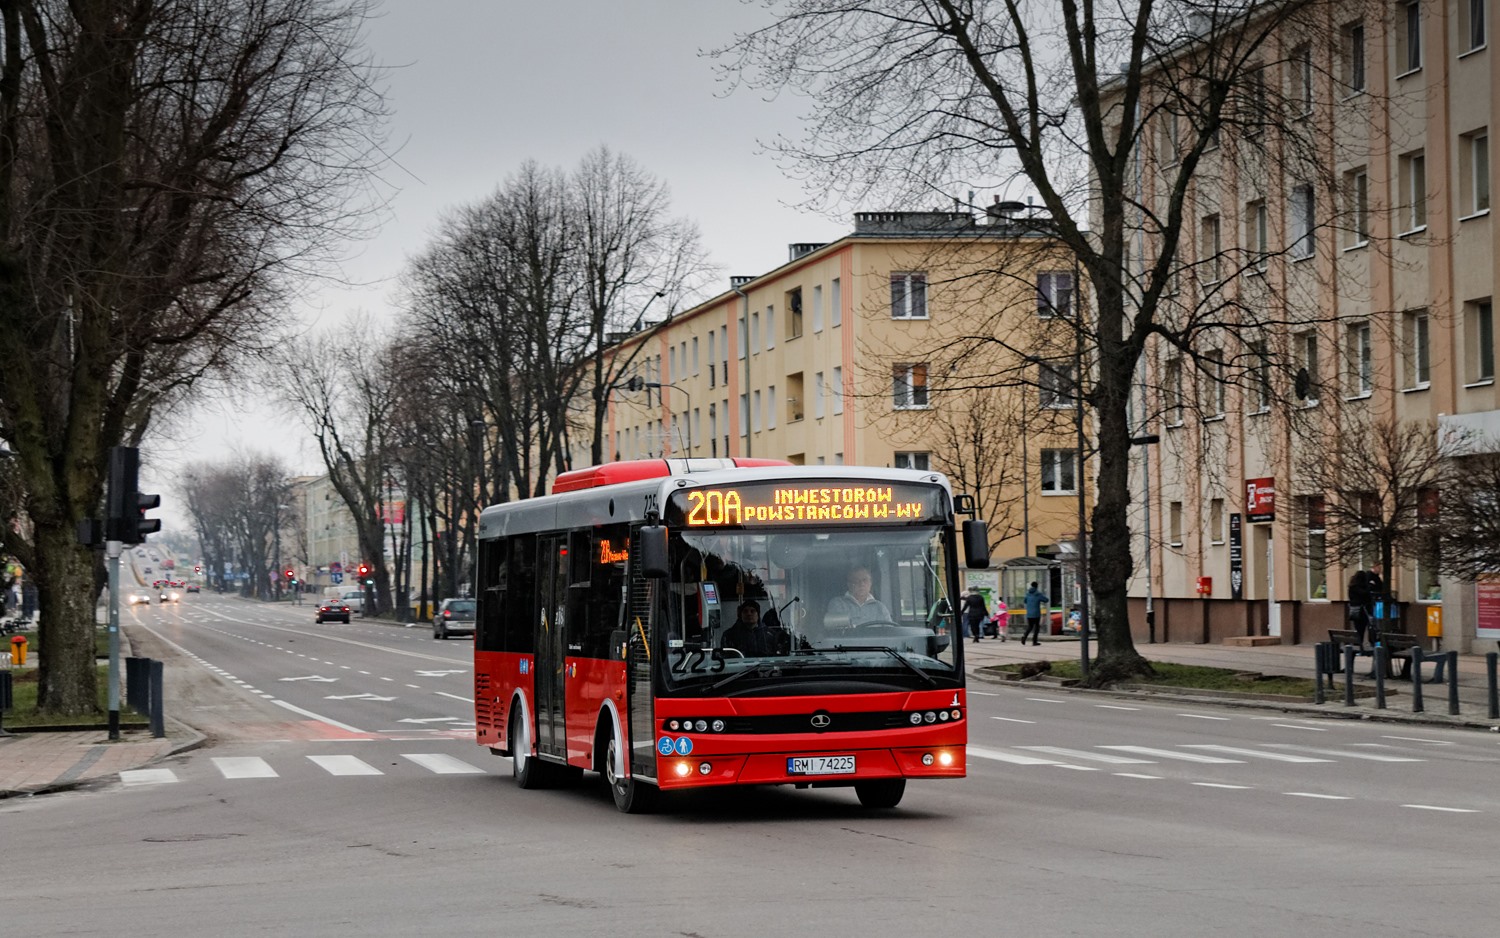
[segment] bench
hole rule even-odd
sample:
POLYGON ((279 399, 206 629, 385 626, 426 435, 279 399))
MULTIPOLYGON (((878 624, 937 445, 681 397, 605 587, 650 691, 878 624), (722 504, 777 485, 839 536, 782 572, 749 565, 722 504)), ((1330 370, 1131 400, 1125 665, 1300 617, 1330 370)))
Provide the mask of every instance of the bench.
MULTIPOLYGON (((1401 664, 1400 677, 1404 679, 1420 680, 1421 674, 1413 674, 1412 665, 1414 660, 1413 649, 1420 645, 1420 637, 1400 632, 1380 632, 1380 641, 1386 646, 1388 662, 1392 664, 1399 660, 1401 664)), ((1447 655, 1424 655, 1423 662, 1433 664, 1433 676, 1422 683, 1440 683, 1444 680, 1448 659, 1447 655)))
POLYGON ((1328 633, 1331 652, 1325 664, 1328 675, 1337 674, 1343 671, 1344 646, 1351 646, 1355 649, 1356 656, 1370 656, 1372 651, 1362 646, 1359 633, 1354 630, 1329 629, 1328 633))

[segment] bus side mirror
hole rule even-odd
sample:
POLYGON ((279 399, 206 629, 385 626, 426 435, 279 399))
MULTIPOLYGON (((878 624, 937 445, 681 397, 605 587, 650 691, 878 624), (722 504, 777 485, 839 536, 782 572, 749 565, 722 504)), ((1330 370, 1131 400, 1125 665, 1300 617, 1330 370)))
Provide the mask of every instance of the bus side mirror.
POLYGON ((964 550, 967 567, 974 569, 987 568, 990 564, 990 554, 988 542, 986 521, 978 520, 965 520, 962 525, 964 550))
POLYGON ((670 572, 668 554, 668 532, 666 526, 656 525, 649 525, 640 528, 640 561, 643 575, 648 578, 659 579, 667 578, 670 572))

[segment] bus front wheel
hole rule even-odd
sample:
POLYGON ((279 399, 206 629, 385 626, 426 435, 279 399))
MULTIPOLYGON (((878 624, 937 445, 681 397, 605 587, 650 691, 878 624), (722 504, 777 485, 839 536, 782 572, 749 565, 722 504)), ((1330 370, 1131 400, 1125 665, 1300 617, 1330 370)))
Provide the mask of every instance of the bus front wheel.
POLYGON ((888 809, 896 807, 902 799, 906 783, 906 779, 884 779, 856 783, 854 787, 857 797, 863 806, 873 809, 888 809))
POLYGON ((508 739, 512 763, 513 775, 520 789, 534 789, 542 787, 542 766, 532 755, 529 733, 524 718, 522 709, 518 708, 513 709, 509 723, 508 739))
POLYGON ((604 760, 604 774, 616 807, 626 814, 643 813, 651 809, 658 791, 655 787, 631 777, 623 776, 616 767, 622 762, 621 755, 623 749, 616 734, 611 731, 609 741, 604 760))

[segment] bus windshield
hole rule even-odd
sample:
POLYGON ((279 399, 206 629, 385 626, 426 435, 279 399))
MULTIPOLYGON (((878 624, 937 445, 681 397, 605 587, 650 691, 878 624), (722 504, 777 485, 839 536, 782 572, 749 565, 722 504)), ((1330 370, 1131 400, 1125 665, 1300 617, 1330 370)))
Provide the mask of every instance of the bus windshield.
POLYGON ((943 526, 912 525, 898 528, 834 528, 828 531, 755 533, 740 530, 696 531, 674 534, 671 543, 673 569, 666 622, 666 681, 669 690, 730 694, 769 693, 791 681, 858 683, 864 690, 873 686, 926 687, 955 678, 957 633, 949 579, 951 556, 943 526))

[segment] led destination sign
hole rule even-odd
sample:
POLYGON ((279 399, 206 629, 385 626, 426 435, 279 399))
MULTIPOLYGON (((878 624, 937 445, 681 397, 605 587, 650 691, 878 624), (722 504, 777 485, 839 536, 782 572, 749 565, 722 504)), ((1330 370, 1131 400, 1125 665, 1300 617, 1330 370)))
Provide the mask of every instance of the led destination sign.
POLYGON ((709 487, 673 493, 668 505, 667 524, 690 527, 710 527, 775 526, 795 524, 887 524, 939 522, 944 518, 942 492, 939 488, 899 483, 829 485, 828 483, 761 483, 734 487, 709 487))

